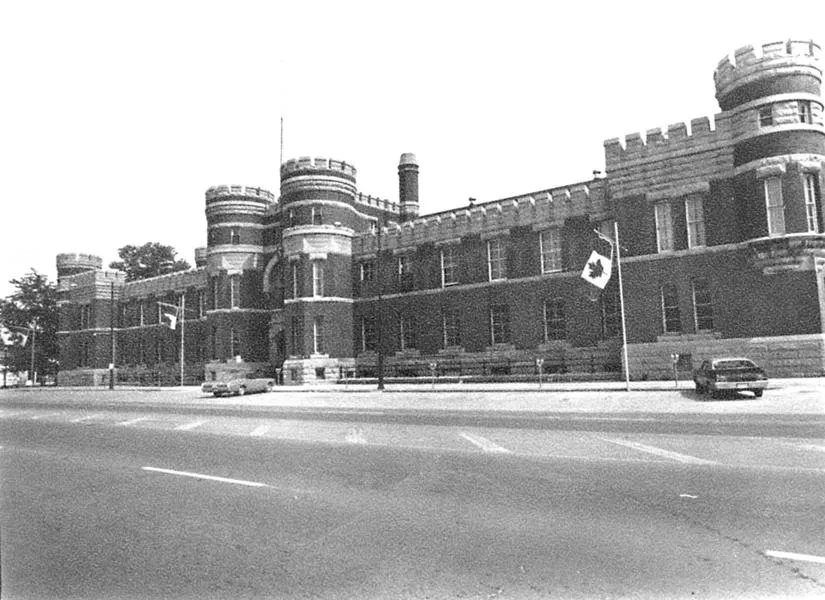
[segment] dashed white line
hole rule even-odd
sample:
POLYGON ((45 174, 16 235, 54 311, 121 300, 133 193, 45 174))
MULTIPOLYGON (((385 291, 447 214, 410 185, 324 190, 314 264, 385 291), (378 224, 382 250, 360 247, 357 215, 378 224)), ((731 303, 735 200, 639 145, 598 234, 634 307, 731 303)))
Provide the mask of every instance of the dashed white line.
POLYGON ((174 430, 179 431, 187 431, 195 429, 203 425, 209 421, 207 420, 198 420, 180 425, 174 428, 174 430))
POLYGON ((70 423, 81 423, 85 421, 93 419, 102 416, 98 414, 93 414, 91 415, 87 415, 73 419, 70 420, 70 423))
POLYGON ((460 432, 458 435, 486 452, 497 453, 511 453, 512 451, 495 443, 488 439, 481 436, 471 434, 464 432, 460 432))
POLYGON ((800 447, 805 449, 818 451, 823 452, 825 452, 825 446, 818 445, 812 444, 801 444, 800 447))
POLYGON ((193 478, 242 485, 252 487, 271 487, 266 484, 258 482, 243 480, 226 478, 197 473, 180 471, 151 467, 142 467, 142 470, 193 478))
POLYGON ((61 413, 52 412, 54 413, 50 413, 35 415, 31 417, 31 420, 39 420, 39 419, 51 417, 59 415, 61 413))
POLYGON ((259 437, 265 435, 271 428, 267 425, 260 425, 252 431, 249 435, 252 436, 259 437))
POLYGON ((812 555, 794 553, 777 551, 766 551, 764 555, 772 557, 793 560, 825 564, 825 557, 812 555))
POLYGON ((117 425, 120 426, 131 426, 136 424, 151 419, 147 416, 142 416, 144 417, 140 417, 125 421, 118 422, 117 425))
POLYGON ((683 463, 688 464, 716 464, 715 461, 708 460, 663 449, 657 447, 630 441, 605 438, 599 438, 605 441, 614 444, 626 447, 683 463))

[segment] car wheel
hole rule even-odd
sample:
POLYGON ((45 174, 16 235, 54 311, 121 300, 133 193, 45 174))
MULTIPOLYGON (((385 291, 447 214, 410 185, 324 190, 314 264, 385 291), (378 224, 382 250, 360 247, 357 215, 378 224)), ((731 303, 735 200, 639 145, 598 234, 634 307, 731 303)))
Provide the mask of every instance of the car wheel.
POLYGON ((271 382, 267 384, 266 392, 272 392, 274 388, 274 383, 271 383, 271 382))
POLYGON ((244 386, 240 386, 238 390, 238 395, 241 396, 245 395, 246 391, 246 389, 244 386))
POLYGON ((721 393, 719 390, 713 389, 715 390, 711 390, 711 397, 714 399, 718 399, 721 397, 721 393))
POLYGON ((698 382, 695 382, 695 385, 696 393, 700 395, 704 394, 706 390, 705 389, 703 385, 698 382))
POLYGON ((761 397, 763 394, 763 390, 761 389, 755 389, 754 391, 753 389, 754 396, 757 398, 761 397))

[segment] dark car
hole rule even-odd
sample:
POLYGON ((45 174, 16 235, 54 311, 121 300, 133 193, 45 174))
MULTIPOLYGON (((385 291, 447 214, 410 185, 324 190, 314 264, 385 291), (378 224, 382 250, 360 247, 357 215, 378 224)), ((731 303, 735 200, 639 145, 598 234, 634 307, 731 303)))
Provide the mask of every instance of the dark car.
POLYGON ((710 393, 713 398, 718 398, 724 393, 732 393, 742 391, 750 391, 757 397, 761 397, 768 384, 768 379, 763 369, 747 358, 718 358, 704 361, 699 368, 694 371, 693 378, 698 394, 710 393))

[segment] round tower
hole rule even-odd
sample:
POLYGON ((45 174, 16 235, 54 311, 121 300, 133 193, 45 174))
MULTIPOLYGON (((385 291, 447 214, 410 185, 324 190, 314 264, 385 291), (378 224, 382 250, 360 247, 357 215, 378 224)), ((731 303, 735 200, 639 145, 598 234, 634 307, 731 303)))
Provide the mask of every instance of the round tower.
POLYGON ((281 166, 281 186, 280 209, 283 241, 282 266, 284 293, 284 305, 282 322, 284 345, 284 378, 287 383, 302 383, 337 378, 342 370, 353 366, 352 264, 351 257, 354 232, 363 229, 365 217, 356 207, 356 169, 348 163, 324 158, 289 160, 281 166))
MULTIPOLYGON (((209 351, 214 362, 206 367, 213 372, 237 370, 245 372, 264 370, 268 368, 268 322, 262 290, 262 275, 264 267, 264 214, 275 201, 275 196, 269 191, 259 188, 235 185, 210 187, 206 192, 207 245, 204 262, 201 256, 199 263, 205 266, 208 278, 207 325, 210 338, 209 351)), ((233 375, 226 373, 215 373, 218 378, 233 375)))
POLYGON ((813 41, 788 40, 740 48, 720 62, 715 74, 716 94, 720 106, 730 120, 734 142, 733 163, 735 176, 734 191, 744 237, 748 239, 781 238, 788 234, 817 234, 823 231, 821 191, 823 187, 823 166, 825 162, 825 130, 823 118, 821 47, 813 41))
POLYGON ((94 255, 74 253, 63 253, 56 256, 56 268, 58 281, 62 278, 78 274, 84 272, 98 270, 102 269, 103 263, 102 258, 94 255))
POLYGON ((419 213, 419 193, 418 184, 419 166, 415 154, 411 153, 405 153, 401 155, 398 167, 399 185, 400 219, 402 221, 412 220, 418 217, 419 213))

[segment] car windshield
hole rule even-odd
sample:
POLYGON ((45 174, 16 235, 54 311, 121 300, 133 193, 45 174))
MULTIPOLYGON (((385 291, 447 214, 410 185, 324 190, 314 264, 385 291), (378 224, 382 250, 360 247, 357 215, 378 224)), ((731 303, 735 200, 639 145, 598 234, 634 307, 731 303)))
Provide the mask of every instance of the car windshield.
POLYGON ((756 367, 756 365, 751 361, 747 359, 727 359, 727 360, 714 361, 714 367, 718 369, 743 369, 756 367))

